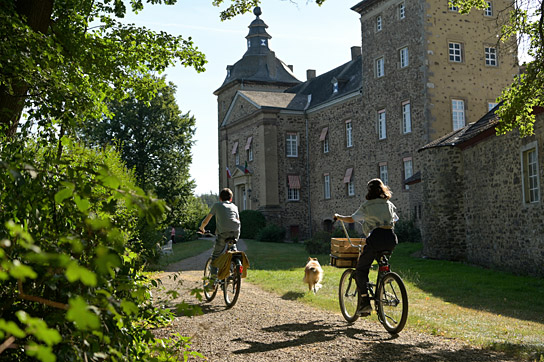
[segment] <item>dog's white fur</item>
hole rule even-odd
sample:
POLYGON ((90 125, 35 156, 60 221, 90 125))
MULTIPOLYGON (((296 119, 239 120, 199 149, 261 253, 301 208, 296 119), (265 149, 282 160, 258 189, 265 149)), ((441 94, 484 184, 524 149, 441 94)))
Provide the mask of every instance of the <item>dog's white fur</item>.
POLYGON ((314 295, 322 286, 321 282, 323 278, 323 270, 317 258, 309 257, 307 263, 305 267, 305 275, 303 279, 303 282, 308 284, 309 290, 314 292, 314 295))

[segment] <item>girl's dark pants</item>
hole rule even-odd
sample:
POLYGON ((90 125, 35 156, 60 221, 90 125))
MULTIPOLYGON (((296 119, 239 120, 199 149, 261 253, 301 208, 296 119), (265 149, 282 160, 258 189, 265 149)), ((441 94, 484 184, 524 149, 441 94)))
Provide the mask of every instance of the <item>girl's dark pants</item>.
POLYGON ((367 288, 367 284, 369 281, 369 270, 373 262, 378 256, 381 251, 392 251, 395 247, 397 243, 397 237, 392 229, 375 228, 366 240, 366 244, 363 249, 363 251, 359 258, 356 268, 356 277, 357 285, 361 295, 364 295, 368 293, 367 288))

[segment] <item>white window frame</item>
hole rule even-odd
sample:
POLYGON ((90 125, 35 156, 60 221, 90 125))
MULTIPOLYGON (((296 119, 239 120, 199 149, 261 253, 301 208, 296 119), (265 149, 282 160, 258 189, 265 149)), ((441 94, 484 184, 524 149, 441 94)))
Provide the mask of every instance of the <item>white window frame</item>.
POLYGON ((380 78, 384 76, 385 76, 385 63, 383 55, 382 57, 377 58, 375 61, 375 70, 376 78, 380 78))
POLYGON ((253 161, 253 149, 252 145, 251 145, 248 150, 248 161, 253 161))
POLYGON ((349 120, 345 122, 346 132, 346 147, 351 148, 349 147, 353 147, 353 125, 351 120, 349 120))
POLYGON ((329 140, 328 133, 323 142, 323 153, 329 153, 329 140))
POLYGON ((386 109, 382 109, 377 112, 378 138, 381 140, 385 139, 387 138, 386 127, 386 109))
POLYGON ((383 19, 381 15, 378 15, 376 18, 376 32, 380 32, 383 28, 383 19))
POLYGON ((406 16, 406 10, 405 3, 403 2, 398 5, 398 13, 399 19, 404 19, 406 16))
POLYGON ((464 100, 460 99, 452 99, 451 101, 452 119, 452 127, 454 131, 462 128, 466 125, 465 112, 465 104, 464 100))
POLYGON ((411 108, 410 102, 411 101, 406 101, 401 104, 402 111, 402 130, 403 134, 407 134, 412 132, 411 108))
POLYGON ((324 174, 324 198, 326 199, 330 199, 331 197, 331 191, 330 176, 327 172, 327 174, 324 174))
POLYGON ((287 201, 299 201, 300 199, 300 189, 296 188, 290 188, 288 187, 287 197, 287 201))
POLYGON ((527 205, 539 203, 541 199, 540 190, 540 181, 538 155, 538 144, 536 140, 522 147, 520 152, 521 160, 522 184, 523 200, 523 204, 527 205))
MULTIPOLYGON (((405 157, 407 158, 403 158, 403 164, 404 180, 408 179, 409 177, 413 176, 413 162, 412 157, 405 157)), ((409 189, 409 185, 404 185, 404 189, 407 190, 409 189)))
POLYGON ((347 183, 347 190, 348 196, 354 196, 355 194, 355 187, 354 182, 355 181, 351 180, 347 183))
POLYGON ((409 53, 407 45, 406 47, 401 48, 399 51, 399 66, 400 68, 404 68, 408 66, 409 64, 409 53))
POLYGON ((487 8, 484 9, 484 16, 492 17, 493 15, 493 5, 491 1, 486 1, 487 5, 488 5, 487 8))
POLYGON ((388 185, 388 167, 387 162, 384 162, 379 164, 379 177, 385 185, 388 185))
POLYGON ((498 65, 497 55, 497 51, 496 47, 486 46, 484 47, 485 61, 485 65, 488 66, 493 67, 497 67, 498 65))
POLYGON ((289 157, 298 157, 298 134, 294 133, 287 133, 286 138, 286 156, 289 157))
POLYGON ((240 165, 240 156, 238 151, 235 155, 235 165, 240 165))
POLYGON ((459 42, 448 42, 448 57, 450 62, 458 63, 462 63, 463 61, 463 44, 459 42))

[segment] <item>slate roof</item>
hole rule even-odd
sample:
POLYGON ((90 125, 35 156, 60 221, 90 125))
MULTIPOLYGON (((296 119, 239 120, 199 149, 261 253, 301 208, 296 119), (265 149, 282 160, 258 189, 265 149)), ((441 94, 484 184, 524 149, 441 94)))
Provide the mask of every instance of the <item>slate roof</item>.
POLYGON ((319 105, 342 97, 348 94, 358 91, 362 88, 362 56, 359 56, 354 59, 340 66, 321 75, 286 90, 285 93, 295 93, 306 96, 311 95, 311 102, 308 108, 310 109, 319 105), (338 92, 333 93, 333 84, 335 80, 338 82, 338 92))
POLYGON ((438 139, 433 141, 419 149, 418 151, 420 151, 431 148, 450 146, 450 147, 457 146, 461 146, 466 143, 472 141, 479 136, 481 137, 485 131, 489 130, 495 127, 499 121, 498 117, 495 113, 502 103, 501 102, 476 122, 470 124, 458 130, 452 132, 438 139))

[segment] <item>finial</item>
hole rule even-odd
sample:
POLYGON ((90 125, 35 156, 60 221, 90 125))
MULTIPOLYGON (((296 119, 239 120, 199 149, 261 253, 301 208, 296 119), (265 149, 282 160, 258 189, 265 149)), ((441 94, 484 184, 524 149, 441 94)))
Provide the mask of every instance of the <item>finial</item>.
POLYGON ((261 8, 259 7, 255 7, 254 11, 253 11, 256 16, 259 17, 262 13, 261 8))

